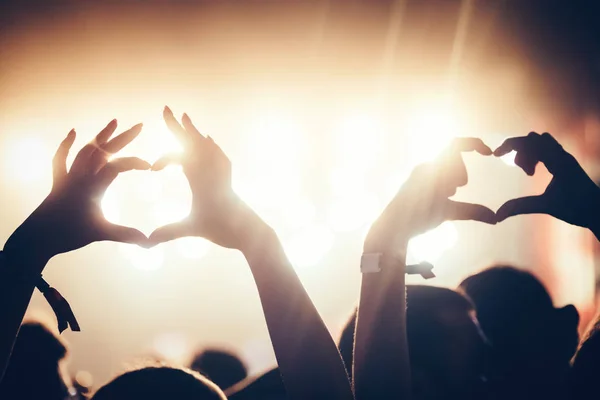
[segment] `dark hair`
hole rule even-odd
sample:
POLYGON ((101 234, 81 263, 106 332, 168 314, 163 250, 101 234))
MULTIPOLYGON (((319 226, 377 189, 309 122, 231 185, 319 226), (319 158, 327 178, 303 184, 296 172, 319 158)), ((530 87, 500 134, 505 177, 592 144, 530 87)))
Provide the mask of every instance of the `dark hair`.
POLYGON ((207 377, 224 390, 243 380, 247 377, 247 369, 243 362, 234 354, 228 351, 221 349, 206 349, 196 354, 190 366, 191 369, 207 377))
MULTIPOLYGON (((440 355, 438 346, 452 345, 449 339, 456 336, 455 331, 462 331, 462 327, 449 325, 456 316, 460 314, 466 317, 473 311, 473 306, 466 297, 450 289, 438 287, 421 285, 407 285, 407 330, 410 356, 412 366, 419 364, 426 366, 435 364, 440 355)), ((339 344, 339 350, 350 375, 351 374, 354 337, 354 332, 356 324, 356 313, 355 311, 343 330, 339 344)), ((474 321, 472 328, 477 329, 474 321)))
POLYGON ((520 333, 514 331, 515 324, 521 326, 522 322, 528 320, 536 314, 545 313, 554 309, 552 299, 540 281, 530 273, 508 266, 495 266, 465 279, 459 286, 459 290, 463 291, 474 303, 477 311, 477 316, 482 328, 490 340, 497 344, 512 340, 514 335, 520 333))
POLYGON ((4 377, 0 383, 0 398, 4 399, 23 398, 63 399, 68 396, 68 389, 60 373, 59 362, 67 355, 67 349, 60 339, 47 327, 39 322, 27 322, 22 325, 18 334, 4 377))
POLYGON ((576 329, 579 321, 579 315, 573 306, 556 309, 549 294, 543 284, 531 273, 509 266, 496 266, 469 277, 462 282, 459 287, 475 304, 478 319, 484 332, 495 348, 500 349, 504 356, 522 357, 524 350, 539 351, 544 358, 554 352, 554 357, 566 363, 573 356, 578 340, 576 329), (527 343, 527 349, 523 348, 522 343, 527 343), (536 345, 543 346, 536 350, 536 345))
POLYGON ((531 273, 508 266, 496 266, 465 279, 459 287, 473 300, 482 329, 492 344, 491 370, 490 378, 495 384, 496 390, 505 392, 504 397, 513 397, 517 394, 525 398, 543 398, 563 396, 566 389, 566 379, 570 366, 569 362, 577 347, 579 316, 576 309, 571 305, 558 309, 553 306, 552 299, 541 282, 531 273))
POLYGON ((598 318, 586 332, 573 360, 572 368, 570 372, 570 389, 573 399, 589 398, 591 394, 596 393, 598 389, 598 381, 600 378, 600 318, 598 318))
POLYGON ((132 400, 136 399, 153 400, 222 400, 226 398, 222 391, 208 379, 192 371, 176 368, 161 366, 159 367, 148 367, 124 373, 113 380, 103 387, 99 389, 92 399, 97 400, 132 400))

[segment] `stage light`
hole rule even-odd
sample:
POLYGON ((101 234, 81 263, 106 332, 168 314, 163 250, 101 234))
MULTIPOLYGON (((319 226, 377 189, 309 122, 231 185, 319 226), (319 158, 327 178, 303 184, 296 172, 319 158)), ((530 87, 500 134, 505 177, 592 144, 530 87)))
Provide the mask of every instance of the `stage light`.
POLYGON ((330 188, 332 196, 346 197, 360 190, 364 190, 365 178, 365 171, 359 170, 353 166, 348 166, 347 168, 341 167, 337 167, 332 170, 330 174, 330 188))
POLYGON ((142 132, 139 137, 119 153, 119 157, 124 156, 134 156, 141 157, 151 163, 168 154, 183 152, 183 146, 171 131, 166 127, 165 122, 161 119, 157 119, 154 115, 144 121, 144 126, 142 132))
POLYGON ((358 230, 368 224, 372 223, 380 211, 377 199, 374 195, 362 191, 358 191, 341 198, 336 198, 332 203, 329 210, 327 222, 328 226, 335 232, 353 232, 358 230))
POLYGON ((283 229, 295 231, 310 225, 314 221, 316 214, 316 209, 314 203, 304 196, 300 196, 289 201, 289 202, 282 205, 281 214, 284 224, 283 224, 283 229))
POLYGON ((179 363, 183 364, 190 355, 190 346, 187 337, 181 333, 177 332, 170 332, 166 333, 160 334, 154 338, 153 345, 154 351, 164 359, 170 362, 179 363))
POLYGON ((441 258, 444 253, 454 247, 457 241, 458 235, 454 224, 448 221, 443 223, 437 228, 415 237, 409 241, 408 250, 408 262, 415 262, 428 261, 434 263, 441 258))
POLYGON ((106 220, 112 223, 119 224, 120 222, 120 211, 119 196, 114 186, 109 186, 104 195, 101 201, 101 208, 104 216, 106 220))
POLYGON ((364 114, 356 114, 344 118, 340 124, 336 128, 334 140, 335 158, 336 164, 345 167, 352 167, 352 169, 361 171, 371 167, 382 150, 383 138, 382 126, 379 120, 372 116, 364 114))
POLYGON ((506 155, 500 157, 505 164, 509 166, 516 166, 515 162, 515 158, 517 153, 515 151, 511 151, 511 152, 506 154, 506 155))
POLYGON ((451 106, 441 102, 439 105, 431 104, 414 112, 409 120, 406 128, 408 140, 407 142, 408 150, 406 153, 410 162, 411 168, 421 163, 431 161, 441 153, 448 145, 452 139, 460 134, 460 130, 459 121, 456 114, 451 106))
POLYGON ((41 138, 33 136, 25 137, 12 138, 4 147, 5 170, 10 172, 8 178, 14 181, 26 184, 36 183, 51 178, 52 152, 41 138))
POLYGON ((175 245, 178 252, 182 257, 193 260, 198 260, 206 256, 210 249, 210 242, 202 238, 196 237, 185 237, 176 240, 175 245))
POLYGON ((169 173, 172 168, 174 173, 182 174, 181 168, 170 167, 159 173, 153 173, 145 172, 136 174, 136 178, 134 182, 132 182, 132 188, 135 193, 137 199, 143 201, 152 203, 153 202, 159 201, 164 192, 164 188, 163 181, 166 181, 170 179, 169 173))
POLYGON ((241 168, 234 171, 233 183, 235 191, 253 207, 268 209, 278 208, 291 199, 299 195, 301 178, 302 173, 300 169, 305 153, 305 145, 302 134, 295 123, 283 113, 279 115, 270 113, 264 116, 255 122, 246 135, 245 152, 244 158, 240 163, 241 168))
POLYGON ((162 247, 156 247, 149 249, 142 248, 136 245, 128 244, 119 244, 119 249, 122 255, 137 269, 145 271, 152 271, 160 269, 164 262, 164 251, 162 247))
POLYGON ((285 251, 293 266, 297 268, 305 268, 312 267, 318 264, 331 248, 334 241, 334 236, 326 226, 314 224, 297 233, 284 245, 285 251))

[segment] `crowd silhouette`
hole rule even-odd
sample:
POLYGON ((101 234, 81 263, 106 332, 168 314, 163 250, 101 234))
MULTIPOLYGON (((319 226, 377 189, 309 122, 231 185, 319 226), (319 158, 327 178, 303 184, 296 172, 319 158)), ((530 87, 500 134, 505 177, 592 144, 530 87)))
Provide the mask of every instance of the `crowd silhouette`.
POLYGON ((587 229, 600 239, 600 190, 575 159, 548 133, 509 138, 494 150, 477 138, 457 138, 434 161, 417 166, 371 227, 364 242, 362 258, 355 263, 362 273, 360 296, 338 343, 333 339, 286 256, 276 232, 231 189, 231 162, 212 137, 202 134, 185 113, 179 122, 168 107, 164 108, 164 120, 185 151, 165 156, 152 165, 137 157, 113 157, 141 133, 141 123, 113 137, 118 125, 115 119, 78 153, 69 169, 66 161, 77 134, 72 130, 60 145, 53 160, 53 186, 50 194, 10 236, 0 257, 0 399, 61 399, 90 397, 95 400, 146 399, 419 399, 584 399, 598 392, 594 380, 600 376, 600 323, 594 324, 581 342, 578 336, 579 314, 573 305, 556 309, 546 289, 534 275, 512 266, 495 266, 464 280, 457 289, 405 284, 405 273, 419 272, 426 276, 431 265, 405 265, 408 240, 449 220, 467 220, 492 225, 523 214, 544 214, 587 229), (68 347, 42 323, 22 321, 34 289, 42 290, 57 315, 59 330, 80 328, 66 300, 41 277, 47 263, 53 257, 101 241, 132 243, 146 248, 189 236, 201 237, 223 247, 242 252, 256 284, 278 367, 260 376, 249 376, 244 362, 225 350, 207 349, 197 355, 189 368, 158 363, 127 371, 92 393, 83 393, 64 371, 62 362, 68 347), (99 204, 103 194, 119 174, 134 170, 160 171, 172 163, 180 164, 192 190, 191 214, 182 221, 158 228, 148 237, 134 228, 117 225, 105 220, 99 204), (496 211, 481 205, 449 200, 469 180, 461 153, 474 152, 486 157, 500 157, 515 150, 515 163, 528 175, 534 175, 538 163, 544 164, 553 177, 543 194, 509 200, 496 211))

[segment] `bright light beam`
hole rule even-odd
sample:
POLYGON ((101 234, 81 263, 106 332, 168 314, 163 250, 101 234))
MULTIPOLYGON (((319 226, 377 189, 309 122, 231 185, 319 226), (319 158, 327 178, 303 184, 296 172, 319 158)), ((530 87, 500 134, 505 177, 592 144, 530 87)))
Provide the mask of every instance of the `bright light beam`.
POLYGON ((454 247, 458 238, 457 230, 452 222, 447 221, 443 223, 437 228, 415 237, 410 240, 408 247, 408 262, 416 262, 427 261, 433 263, 439 260, 444 253, 454 247))
POLYGON ((293 236, 289 242, 284 246, 286 253, 294 267, 305 268, 313 267, 321 261, 332 247, 334 240, 334 236, 327 227, 314 224, 293 236))

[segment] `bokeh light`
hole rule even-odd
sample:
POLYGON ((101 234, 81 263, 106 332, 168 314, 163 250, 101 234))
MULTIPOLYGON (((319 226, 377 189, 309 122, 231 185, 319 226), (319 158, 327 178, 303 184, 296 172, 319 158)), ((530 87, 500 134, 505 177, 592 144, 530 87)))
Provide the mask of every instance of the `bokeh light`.
POLYGON ((269 209, 277 208, 300 194, 300 189, 303 158, 305 154, 305 142, 299 125, 291 117, 286 117, 285 113, 267 112, 250 126, 246 135, 244 159, 240 164, 241 169, 234 171, 233 182, 234 190, 244 198, 250 205, 258 208, 269 209))
POLYGON ((119 251, 130 264, 138 270, 147 271, 154 271, 159 269, 163 266, 165 257, 163 246, 159 246, 149 249, 145 249, 136 245, 128 244, 119 244, 119 251))
POLYGON ((380 120, 373 116, 359 113, 353 115, 347 116, 340 122, 336 129, 333 146, 335 157, 336 165, 347 167, 352 167, 353 170, 363 171, 373 165, 382 151, 384 137, 380 120))
POLYGON ((119 224, 120 222, 121 209, 119 192, 115 188, 115 186, 109 186, 104 195, 101 201, 101 208, 104 215, 105 219, 112 223, 119 224))
POLYGON ((372 194, 362 191, 356 191, 355 193, 351 193, 347 196, 334 199, 330 206, 327 223, 330 228, 336 233, 353 232, 358 230, 366 225, 371 223, 378 215, 380 211, 377 198, 372 194))
POLYGON ((509 166, 516 166, 515 162, 515 158, 517 153, 514 151, 512 151, 500 157, 505 164, 509 166))
POLYGON ((458 239, 458 234, 454 223, 448 221, 443 223, 438 227, 413 238, 409 241, 408 250, 408 262, 411 263, 426 261, 434 263, 440 259, 444 253, 454 247, 458 239))
POLYGON ((211 247, 211 243, 206 240, 202 238, 192 237, 186 237, 175 240, 175 245, 178 252, 181 256, 187 259, 193 260, 197 260, 201 259, 207 255, 211 247))
POLYGON ((188 339, 184 334, 177 332, 168 332, 157 335, 154 339, 152 348, 155 352, 164 359, 169 362, 181 364, 185 362, 190 356, 191 347, 188 339))
POLYGON ((291 237, 291 239, 284 244, 285 251, 293 266, 297 268, 315 267, 324 257, 332 247, 334 240, 334 235, 326 226, 319 224, 315 224, 303 229, 291 237))
POLYGON ((26 136, 24 137, 14 137, 9 139, 8 143, 4 144, 3 153, 4 169, 11 172, 6 176, 15 182, 27 185, 51 179, 50 167, 53 154, 52 150, 42 138, 34 136, 26 136))
POLYGON ((412 112, 407 124, 407 130, 406 134, 411 136, 408 142, 409 149, 408 156, 411 166, 415 166, 421 163, 431 161, 445 149, 454 137, 460 136, 461 132, 461 126, 459 117, 455 108, 447 101, 437 102, 432 100, 431 103, 418 107, 412 112))

